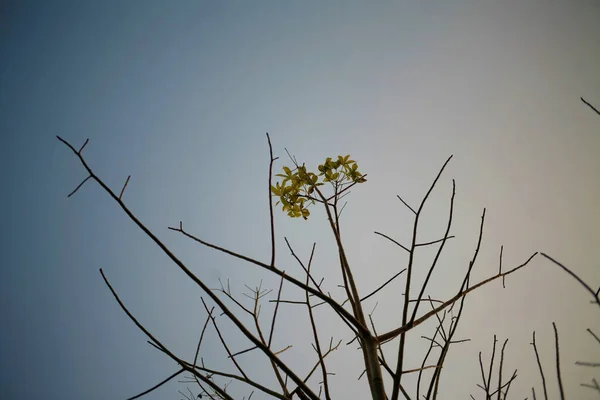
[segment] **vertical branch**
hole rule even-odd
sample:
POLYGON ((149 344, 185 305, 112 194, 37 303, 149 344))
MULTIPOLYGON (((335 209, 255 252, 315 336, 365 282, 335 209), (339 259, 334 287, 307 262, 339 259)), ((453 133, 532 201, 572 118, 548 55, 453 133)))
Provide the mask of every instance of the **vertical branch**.
MULTIPOLYGON (((464 279, 458 294, 460 297, 460 304, 458 314, 456 318, 456 322, 451 326, 449 334, 437 364, 440 367, 434 372, 434 376, 432 378, 428 392, 427 397, 429 399, 433 390, 434 399, 437 399, 438 388, 443 366, 453 338, 458 326, 464 308, 464 304, 466 297, 465 293, 474 289, 478 285, 469 288, 470 277, 476 260, 478 256, 483 234, 483 230, 485 219, 485 210, 484 208, 481 218, 481 223, 479 232, 478 241, 474 254, 470 262, 464 279), (435 383, 435 390, 434 387, 434 381, 435 383)), ((431 311, 438 311, 442 310, 438 307, 431 311)), ((454 303, 452 303, 453 308, 454 303)))
POLYGON ((197 360, 199 355, 200 348, 203 338, 205 332, 211 317, 214 310, 214 307, 212 307, 202 329, 201 333, 196 350, 194 359, 193 363, 194 367, 197 364, 197 360))
MULTIPOLYGON (((262 297, 271 292, 269 291, 261 292, 260 287, 253 291, 254 295, 254 306, 251 313, 261 342, 271 350, 271 343, 274 330, 277 313, 285 274, 285 271, 281 278, 277 298, 276 306, 272 320, 268 343, 264 336, 259 321, 259 314, 260 312, 259 301, 262 297)), ((285 396, 289 395, 285 382, 277 366, 273 360, 270 360, 271 365, 278 382, 285 396)))
MULTIPOLYGON (((486 390, 487 398, 491 397, 490 396, 491 384, 491 380, 494 361, 497 341, 496 335, 494 335, 493 345, 493 349, 489 367, 487 384, 486 386, 486 390)), ((484 379, 484 383, 485 385, 485 381, 484 379)))
MULTIPOLYGON (((309 293, 306 290, 305 293, 306 303, 308 311, 313 335, 315 342, 315 348, 318 356, 323 378, 323 384, 325 392, 325 396, 326 400, 331 400, 329 388, 328 377, 325 363, 323 355, 321 348, 316 325, 312 308, 310 301, 309 293)), ((307 265, 307 270, 306 285, 308 286, 310 279, 310 271, 315 248, 315 244, 313 244, 309 261, 307 265)))
MULTIPOLYGON (((422 375, 426 362, 433 349, 438 332, 444 341, 448 340, 447 339, 444 330, 443 324, 446 317, 446 310, 444 310, 442 318, 440 318, 436 313, 436 317, 438 321, 438 326, 435 331, 433 336, 430 341, 429 347, 422 362, 420 372, 419 370, 418 377, 416 387, 416 399, 418 400, 420 397, 420 390, 422 375)), ((429 298, 432 308, 434 308, 433 304, 430 296, 429 298)), ((435 377, 436 372, 435 370, 434 375, 435 377)))
MULTIPOLYGON (((402 314, 402 326, 406 326, 408 318, 408 309, 410 297, 410 288, 412 277, 412 273, 417 236, 419 218, 425 204, 429 196, 447 165, 452 158, 452 156, 450 156, 443 165, 423 199, 415 215, 415 218, 413 226, 413 234, 407 270, 407 279, 405 287, 405 296, 402 314)), ((398 400, 402 374, 406 335, 407 331, 400 334, 400 341, 398 351, 398 357, 392 391, 393 389, 391 400, 398 400)))
POLYGON ((478 355, 479 362, 481 375, 483 383, 483 388, 486 394, 485 398, 487 400, 489 399, 489 395, 488 384, 487 384, 485 375, 484 370, 482 358, 482 352, 480 351, 478 355))
MULTIPOLYGON (((379 361, 377 352, 378 344, 375 338, 368 329, 356 283, 354 280, 348 260, 333 216, 328 203, 319 188, 315 186, 315 190, 322 201, 326 211, 331 228, 334 234, 340 257, 342 271, 347 277, 347 285, 345 285, 352 307, 354 316, 365 330, 358 333, 365 363, 367 376, 372 396, 374 400, 385 400, 386 396, 381 367, 379 361), (349 286, 350 292, 347 291, 349 286)), ((337 211, 334 206, 334 210, 337 218, 337 211)))
MULTIPOLYGON (((461 299, 458 313, 456 317, 456 322, 452 325, 444 346, 441 353, 437 364, 438 366, 434 372, 434 376, 431 381, 427 396, 428 400, 433 392, 434 400, 437 399, 438 389, 439 384, 442 372, 443 372, 443 366, 447 356, 451 344, 461 318, 464 307, 465 297, 462 297, 461 299), (434 386, 434 380, 435 382, 435 389, 434 386)), ((470 274, 470 271, 467 273, 470 274)))
POLYGON ((347 295, 352 307, 354 316, 362 325, 366 327, 366 322, 360 301, 357 288, 350 269, 349 263, 346 257, 344 249, 336 223, 337 214, 334 218, 331 211, 330 206, 323 194, 317 186, 315 190, 321 199, 326 211, 329 223, 335 238, 338 249, 343 278, 344 277, 345 288, 347 295))
POLYGON ((275 264, 275 250, 276 246, 275 241, 274 215, 273 209, 271 188, 272 184, 272 175, 273 163, 278 158, 273 158, 273 153, 272 146, 269 135, 267 132, 267 137, 268 141, 270 157, 269 172, 268 186, 269 202, 270 224, 271 244, 271 256, 270 267, 273 268, 275 264))
POLYGON ((128 176, 122 189, 119 196, 119 200, 122 200, 122 197, 127 186, 129 182, 131 175, 128 175, 128 176))
POLYGON ((553 326, 555 339, 556 361, 557 376, 560 393, 560 396, 561 400, 564 400, 565 398, 564 390, 562 382, 560 366, 559 347, 559 341, 557 328, 555 323, 553 321, 553 326))
POLYGON ((533 339, 532 343, 531 343, 534 349, 535 354, 541 377, 542 381, 544 396, 544 400, 548 400, 546 382, 538 352, 535 339, 535 330, 533 333, 533 339))
MULTIPOLYGON (((503 245, 502 245, 500 250, 499 261, 499 273, 501 276, 502 272, 502 268, 503 252, 503 245)), ((504 289, 505 287, 505 276, 502 277, 502 283, 504 289)))
MULTIPOLYGON (((344 285, 348 300, 349 301, 354 312, 356 314, 357 303, 362 311, 362 306, 360 306, 360 300, 358 296, 357 288, 355 287, 351 271, 345 260, 345 255, 343 252, 343 248, 339 247, 338 248, 339 257, 342 268, 342 274, 344 285)), ((333 210, 333 214, 335 218, 335 222, 331 225, 334 230, 334 234, 341 244, 341 237, 339 215, 337 208, 337 202, 338 198, 336 195, 334 198, 333 210)), ((328 207, 326 202, 324 206, 328 207)), ((335 193, 337 195, 337 187, 335 193)), ((366 324, 366 319, 364 323, 366 324)))
POLYGON ((277 299, 273 316, 272 321, 269 337, 269 339, 267 345, 270 349, 271 345, 275 327, 275 323, 280 303, 282 289, 284 280, 285 272, 286 271, 284 271, 280 281, 280 284, 277 296, 277 299))
POLYGON ((419 306, 422 298, 432 274, 446 242, 448 238, 452 223, 453 215, 453 210, 455 194, 455 181, 453 178, 452 183, 452 192, 450 204, 450 208, 448 220, 446 230, 443 237, 441 244, 439 247, 425 280, 422 286, 419 294, 411 317, 410 322, 413 323, 416 317, 419 306))
POLYGON ((502 346, 500 363, 499 370, 498 386, 497 393, 497 400, 501 400, 502 377, 503 368, 504 354, 505 348, 508 341, 508 337, 502 346))

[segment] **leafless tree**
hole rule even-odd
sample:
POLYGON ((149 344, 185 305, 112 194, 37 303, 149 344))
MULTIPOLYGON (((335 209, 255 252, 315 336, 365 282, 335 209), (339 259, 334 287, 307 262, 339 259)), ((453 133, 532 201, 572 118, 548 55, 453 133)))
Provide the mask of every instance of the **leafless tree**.
MULTIPOLYGON (((303 272, 302 276, 295 277, 277 264, 272 180, 275 157, 267 134, 270 156, 268 177, 265 181, 265 193, 269 195, 271 251, 267 261, 261 261, 209 242, 186 230, 181 221, 170 230, 202 245, 245 261, 254 267, 279 277, 279 287, 274 292, 260 286, 253 288, 247 286, 250 303, 240 300, 232 293, 228 282, 221 282, 219 290, 211 290, 208 284, 193 273, 125 204, 123 198, 130 176, 119 192, 114 191, 96 174, 82 154, 88 140, 78 149, 62 138, 57 137, 76 157, 89 175, 68 196, 74 195, 88 179, 96 182, 118 205, 127 216, 196 284, 213 306, 201 299, 207 316, 194 353, 186 356, 176 354, 137 319, 122 301, 102 269, 100 273, 110 291, 125 313, 148 338, 148 343, 178 364, 178 370, 152 387, 130 398, 139 398, 175 378, 195 388, 179 392, 185 398, 233 399, 227 387, 231 384, 246 385, 248 400, 254 396, 283 399, 331 399, 331 372, 327 367, 327 358, 342 346, 342 340, 331 338, 324 340, 314 317, 315 307, 328 307, 345 325, 353 339, 345 345, 357 342, 364 361, 364 371, 372 400, 420 399, 437 399, 441 375, 451 345, 470 340, 455 337, 468 294, 495 281, 499 281, 527 266, 537 253, 531 255, 519 265, 505 270, 502 265, 503 248, 500 249, 498 272, 486 279, 475 283, 471 282, 471 275, 480 251, 486 212, 482 212, 477 242, 471 259, 465 267, 461 284, 450 298, 439 301, 429 294, 428 287, 446 242, 454 238, 451 234, 456 184, 453 179, 444 237, 426 241, 419 240, 418 230, 425 204, 452 156, 446 160, 419 204, 415 208, 398 195, 400 201, 414 218, 411 243, 405 245, 380 232, 375 232, 407 254, 408 264, 367 295, 360 295, 343 243, 340 225, 341 208, 340 200, 354 185, 363 181, 365 176, 360 175, 346 184, 330 179, 333 193, 327 197, 318 185, 309 185, 309 192, 295 196, 301 205, 306 199, 323 207, 336 244, 335 250, 338 255, 341 286, 344 290, 344 298, 336 298, 324 289, 323 284, 311 271, 315 244, 307 262, 303 261, 286 239, 287 247, 303 272), (303 307, 309 318, 315 356, 314 367, 304 371, 281 360, 280 354, 290 347, 275 348, 273 344, 278 313, 281 307, 291 307, 295 304, 303 307), (364 309, 363 301, 376 295, 387 285, 400 277, 405 277, 404 292, 398 301, 402 323, 394 329, 379 332, 371 314, 364 309), (203 339, 209 325, 214 329, 231 361, 231 371, 213 369, 200 355, 203 339), (431 335, 420 335, 429 345, 419 368, 411 369, 406 367, 407 337, 427 321, 435 322, 437 326, 431 335), (270 385, 260 382, 238 362, 240 356, 249 352, 260 353, 270 364, 277 385, 270 385), (234 352, 225 339, 217 317, 225 316, 252 345, 243 350, 234 352), (433 248, 435 255, 423 282, 418 287, 415 278, 415 254, 422 248, 433 248), (270 296, 274 309, 267 326, 261 324, 259 318, 262 302, 270 296), (305 295, 303 300, 292 300, 281 297, 284 284, 299 288, 305 295), (417 385, 409 388, 403 380, 408 374, 417 374, 417 385), (243 323, 240 315, 247 315, 253 323, 243 323), (316 374, 321 376, 316 379, 310 379, 316 374)), ((486 374, 480 352, 480 364, 483 383, 479 386, 487 398, 505 399, 518 371, 506 376, 503 372, 505 340, 499 357, 495 357, 497 340, 494 336, 492 355, 486 374), (496 379, 492 379, 494 358, 501 360, 496 379)), ((296 168, 289 175, 302 173, 304 167, 291 158, 296 168)), ((290 212, 296 216, 307 217, 304 211, 292 208, 290 212)), ((555 326, 557 358, 558 367, 558 335, 555 326)))

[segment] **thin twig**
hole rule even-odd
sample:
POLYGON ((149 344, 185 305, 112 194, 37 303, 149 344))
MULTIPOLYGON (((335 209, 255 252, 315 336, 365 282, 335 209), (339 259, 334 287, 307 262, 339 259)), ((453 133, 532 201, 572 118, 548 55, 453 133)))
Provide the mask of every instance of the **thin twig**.
POLYGON ((268 189, 269 199, 269 207, 270 223, 271 245, 271 257, 270 266, 274 268, 275 262, 276 250, 275 235, 274 220, 274 216, 272 198, 273 196, 271 191, 272 181, 272 177, 273 163, 277 158, 273 158, 273 153, 272 146, 269 134, 266 133, 269 149, 270 158, 269 169, 268 189))
POLYGON ((413 322, 416 317, 418 309, 420 305, 420 301, 423 296, 430 279, 444 247, 452 224, 453 216, 455 193, 455 181, 453 178, 452 183, 452 193, 450 203, 450 207, 446 231, 439 247, 426 277, 421 287, 417 300, 418 300, 413 309, 413 312, 410 321, 413 322))
POLYGON ((121 191, 119 196, 119 200, 122 200, 122 197, 125 190, 128 184, 131 177, 129 174, 124 185, 121 191))
POLYGON ((282 290, 284 279, 283 277, 285 276, 285 271, 283 271, 283 275, 280 281, 280 284, 277 296, 277 300, 272 320, 271 326, 268 343, 267 344, 270 348, 272 341, 275 327, 275 323, 279 307, 282 290))
MULTIPOLYGON (((325 392, 325 396, 326 400, 331 400, 329 388, 328 376, 326 367, 321 349, 319 338, 312 308, 311 309, 310 302, 309 293, 305 291, 305 296, 307 308, 311 325, 313 336, 315 343, 315 348, 320 364, 322 372, 323 380, 323 384, 325 392)), ((306 285, 308 286, 310 279, 310 271, 315 249, 316 243, 313 244, 309 261, 307 265, 306 278, 306 285)))
POLYGON ((581 97, 582 102, 583 102, 587 105, 594 111, 599 115, 600 115, 600 111, 591 104, 581 97))
MULTIPOLYGON (((502 245, 500 250, 499 261, 499 274, 503 273, 502 272, 503 251, 503 245, 502 245)), ((505 278, 504 276, 502 282, 503 288, 505 288, 505 278)))
POLYGON ((402 270, 389 279, 383 284, 375 290, 369 294, 360 299, 361 302, 366 300, 377 293, 379 291, 384 288, 384 287, 390 283, 401 274, 405 271, 407 270, 405 269, 402 270))
POLYGON ((594 377, 592 380, 593 384, 587 384, 581 383, 580 386, 591 388, 597 390, 600 394, 600 386, 594 377))
POLYGON ((555 322, 552 322, 553 326, 555 339, 556 361, 557 376, 560 393, 560 396, 561 400, 565 400, 565 395, 562 380, 560 367, 559 346, 559 340, 557 328, 555 322))
POLYGON ((600 367, 600 363, 596 362, 588 362, 576 361, 575 364, 580 366, 595 367, 600 367))
POLYGON ((72 192, 68 194, 68 198, 75 194, 79 189, 86 181, 92 177, 91 175, 87 177, 72 191, 72 192))
POLYGON ((401 244, 397 241, 386 235, 382 233, 375 231, 374 233, 383 237, 389 240, 397 245, 409 253, 412 252, 407 247, 401 244))
POLYGON ((212 307, 206 319, 198 342, 196 351, 193 363, 195 365, 197 362, 198 357, 200 349, 200 348, 203 338, 205 332, 211 317, 214 310, 214 307, 212 307))
POLYGON ((225 349, 229 357, 235 365, 240 373, 242 374, 245 379, 249 379, 245 372, 238 363, 234 356, 233 356, 222 335, 220 330, 217 325, 215 319, 209 311, 208 307, 202 297, 201 300, 206 311, 207 312, 223 346, 225 349))
POLYGON ((544 394, 544 400, 548 400, 547 390, 545 377, 543 371, 542 365, 540 360, 539 355, 536 344, 535 337, 535 331, 533 331, 533 339, 532 343, 531 343, 534 349, 535 354, 542 381, 543 388, 544 394))
POLYGON ((126 400, 133 400, 141 397, 149 393, 163 385, 172 379, 180 374, 186 370, 182 368, 154 386, 147 390, 138 394, 138 395, 129 398, 126 400))
POLYGON ((481 374, 483 383, 483 388, 486 393, 486 398, 487 400, 490 396, 489 395, 488 384, 487 384, 484 370, 482 358, 482 353, 480 350, 478 357, 479 361, 480 369, 481 374))
POLYGON ((597 291, 595 291, 587 284, 577 275, 568 268, 562 264, 551 257, 544 253, 539 253, 543 256, 557 265, 570 275, 580 283, 594 298, 596 303, 600 306, 600 298, 597 291))
POLYGON ((600 344, 600 339, 597 335, 592 332, 590 328, 585 329, 594 337, 599 344, 600 344))
POLYGON ((489 390, 491 389, 491 380, 494 361, 497 341, 496 335, 494 335, 493 348, 492 354, 489 367, 487 384, 486 387, 486 392, 488 399, 490 396, 489 390))
POLYGON ((415 247, 419 247, 431 245, 436 244, 443 241, 454 238, 456 237, 452 235, 446 237, 432 241, 419 243, 415 244, 415 247))
MULTIPOLYGON (((447 340, 443 324, 445 320, 447 314, 446 310, 443 310, 443 314, 441 318, 438 314, 435 314, 436 318, 438 321, 438 325, 431 340, 430 338, 424 338, 429 340, 429 347, 423 359, 421 366, 423 368, 429 356, 433 350, 435 344, 442 348, 435 340, 438 334, 445 341, 447 340)), ((422 375, 422 371, 419 371, 416 387, 416 396, 417 400, 420 398, 420 390, 422 375)), ((427 297, 433 310, 434 306, 430 296, 427 297)), ((434 371, 434 377, 436 372, 438 371, 434 371)))
POLYGON ((89 142, 89 138, 86 138, 85 142, 84 143, 79 150, 78 153, 81 154, 81 153, 88 143, 89 142))
POLYGON ((504 353, 506 345, 508 341, 508 337, 504 342, 504 343, 501 350, 501 356, 499 370, 498 384, 497 395, 497 400, 501 400, 502 377, 504 358, 504 353))
POLYGON ((397 198, 408 208, 415 214, 417 214, 417 212, 406 202, 398 195, 397 194, 397 198))

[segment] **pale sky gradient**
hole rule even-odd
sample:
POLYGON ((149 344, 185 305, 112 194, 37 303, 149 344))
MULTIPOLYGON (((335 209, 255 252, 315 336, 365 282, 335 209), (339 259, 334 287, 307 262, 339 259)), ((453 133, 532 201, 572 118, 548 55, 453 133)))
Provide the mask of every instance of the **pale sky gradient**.
MULTIPOLYGON (((500 246, 504 245, 504 267, 513 267, 538 250, 563 261, 594 286, 600 284, 597 249, 600 243, 600 118, 579 100, 580 96, 600 106, 600 2, 595 0, 551 1, 427 1, 413 2, 295 1, 209 2, 193 1, 0 1, 0 156, 2 197, 0 271, 0 399, 124 399, 148 388, 177 370, 175 364, 153 349, 112 298, 97 269, 102 268, 133 313, 176 353, 190 360, 205 316, 199 297, 201 293, 92 181, 72 198, 66 197, 86 175, 74 156, 54 138, 57 133, 77 146, 91 138, 84 154, 92 167, 115 191, 132 175, 124 200, 211 287, 228 278, 240 298, 245 284, 276 288, 278 281, 249 265, 197 245, 166 229, 182 220, 189 231, 212 242, 266 261, 270 254, 266 184, 269 158, 265 132, 270 132, 276 155, 289 166, 284 147, 313 169, 327 157, 350 153, 370 180, 353 190, 343 216, 344 241, 362 293, 368 293, 406 265, 406 253, 372 233, 379 230, 408 245, 411 238, 411 214, 395 197, 400 195, 415 207, 448 155, 455 154, 426 208, 420 239, 436 240, 444 231, 452 178, 457 182, 453 234, 428 293, 446 298, 456 291, 475 247, 481 212, 487 206, 485 235, 473 282, 496 273, 500 246)), ((530 396, 531 384, 542 390, 530 342, 535 329, 551 393, 556 394, 552 321, 559 327, 565 388, 570 399, 596 398, 593 392, 578 385, 591 380, 594 371, 573 365, 576 360, 599 361, 600 350, 585 328, 600 330, 598 311, 588 304, 587 294, 568 276, 540 257, 518 274, 473 295, 467 303, 458 336, 473 340, 451 348, 440 387, 443 400, 479 395, 478 351, 488 357, 494 332, 501 342, 508 336, 506 374, 518 367, 519 377, 511 389, 515 399, 530 396)), ((318 242, 314 270, 338 300, 342 294, 333 239, 320 209, 307 221, 291 220, 276 211, 278 266, 300 278, 304 277, 285 247, 284 235, 306 261, 313 241, 318 242)), ((282 356, 303 374, 315 360, 304 308, 284 307, 276 331, 276 347, 295 346, 282 356)), ((332 394, 339 399, 366 399, 368 388, 353 344, 330 356, 332 394)), ((381 333, 398 325, 404 281, 399 280, 382 291, 374 318, 381 333)), ((324 308, 318 312, 323 341, 353 338, 324 308)), ((201 351, 207 366, 230 368, 213 329, 201 351)), ((268 365, 252 354, 242 360, 263 383, 274 384, 268 365)), ((407 368, 419 366, 425 330, 410 335, 407 368)), ((146 399, 177 399, 185 385, 172 381, 146 399)), ((428 253, 417 256, 417 278, 427 269, 428 253)), ((247 348, 247 342, 229 334, 233 351, 247 348)), ((297 300, 302 294, 284 285, 284 297, 297 300)), ((250 393, 233 384, 230 389, 236 396, 250 393)), ((266 323, 272 307, 262 307, 266 323)), ((217 319, 225 331, 229 327, 224 317, 217 319)))

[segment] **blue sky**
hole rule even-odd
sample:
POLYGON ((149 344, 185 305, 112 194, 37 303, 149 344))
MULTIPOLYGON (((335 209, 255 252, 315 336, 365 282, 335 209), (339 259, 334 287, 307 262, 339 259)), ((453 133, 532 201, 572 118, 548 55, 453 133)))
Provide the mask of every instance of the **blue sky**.
MULTIPOLYGON (((370 179, 351 193, 344 217, 345 241, 362 293, 368 293, 405 265, 405 255, 372 232, 380 230, 405 243, 410 240, 411 216, 395 197, 400 195, 415 206, 448 155, 455 154, 426 210, 422 239, 436 239, 443 233, 452 177, 457 181, 454 240, 445 253, 431 292, 444 297, 454 292, 475 246, 482 207, 487 207, 485 236, 475 278, 482 279, 496 272, 499 247, 504 244, 506 267, 520 263, 536 250, 550 253, 591 282, 600 282, 597 261, 600 191, 600 119, 578 98, 600 105, 600 3, 593 1, 530 1, 488 2, 459 0, 414 2, 316 2, 6 1, 0 3, 0 153, 3 225, 0 258, 0 398, 43 397, 49 399, 121 399, 145 390, 176 370, 175 364, 150 347, 114 301, 97 270, 101 267, 133 313, 184 358, 190 358, 206 315, 199 298, 202 293, 136 228, 96 184, 89 182, 71 198, 66 197, 86 175, 76 158, 54 138, 59 134, 77 147, 90 138, 84 153, 92 168, 116 191, 131 174, 125 203, 211 287, 230 277, 235 294, 244 291, 244 284, 275 288, 278 281, 243 263, 198 246, 166 228, 182 221, 193 234, 264 261, 270 253, 266 182, 269 158, 265 132, 270 132, 276 156, 288 164, 284 147, 314 168, 326 157, 350 153, 370 179)), ((513 392, 528 396, 532 381, 540 387, 529 340, 534 329, 552 370, 552 321, 556 321, 563 339, 565 385, 571 398, 590 398, 594 394, 578 385, 591 379, 593 371, 574 366, 574 361, 600 355, 586 328, 598 329, 597 316, 587 305, 586 293, 541 257, 519 275, 507 279, 507 290, 494 286, 471 297, 459 334, 473 340, 452 350, 441 386, 446 398, 463 398, 478 391, 478 351, 489 352, 492 336, 510 337, 507 362, 520 373, 513 392)), ((285 235, 306 260, 313 241, 317 241, 316 270, 340 297, 333 239, 320 210, 307 221, 290 220, 276 212, 278 265, 302 278, 282 239, 285 235)), ((287 307, 278 326, 277 346, 295 345, 282 357, 304 371, 314 360, 304 313, 287 307)), ((367 390, 353 346, 332 355, 333 393, 340 398, 364 398, 367 390)), ((383 331, 398 325, 401 283, 382 291, 375 319, 383 331)), ((230 368, 213 330, 202 355, 214 367, 230 368)), ((351 340, 350 333, 322 312, 323 336, 351 340)), ((252 354, 244 361, 263 382, 274 383, 266 364, 252 354)), ((146 398, 177 399, 185 385, 172 382, 146 398)), ((409 365, 419 363, 423 341, 414 335, 409 365)), ((242 350, 248 344, 231 333, 232 348, 242 350)), ((285 287, 290 299, 302 294, 285 287)), ((428 253, 423 253, 421 273, 425 270, 428 253)), ((231 386, 232 394, 249 394, 231 386)))

